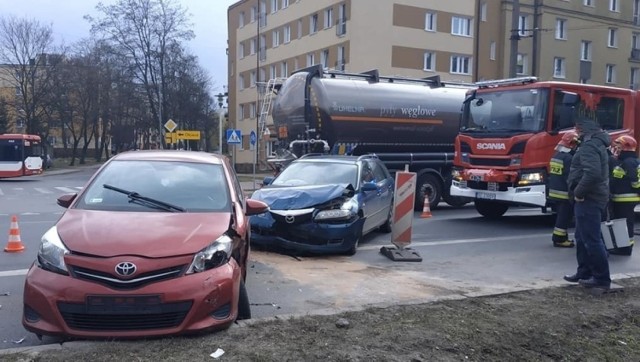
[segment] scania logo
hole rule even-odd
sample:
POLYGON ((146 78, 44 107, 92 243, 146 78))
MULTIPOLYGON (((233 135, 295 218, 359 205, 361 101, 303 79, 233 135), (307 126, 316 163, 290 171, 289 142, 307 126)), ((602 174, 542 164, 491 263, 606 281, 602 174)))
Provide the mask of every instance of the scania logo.
POLYGON ((136 271, 137 268, 136 265, 131 262, 122 262, 117 264, 115 268, 115 272, 119 275, 124 276, 129 276, 133 275, 136 271))
POLYGON ((476 146, 477 149, 482 150, 506 150, 506 147, 504 143, 478 143, 476 146))
POLYGON ((286 215, 285 217, 285 221, 290 224, 294 223, 295 219, 295 216, 293 215, 286 215))

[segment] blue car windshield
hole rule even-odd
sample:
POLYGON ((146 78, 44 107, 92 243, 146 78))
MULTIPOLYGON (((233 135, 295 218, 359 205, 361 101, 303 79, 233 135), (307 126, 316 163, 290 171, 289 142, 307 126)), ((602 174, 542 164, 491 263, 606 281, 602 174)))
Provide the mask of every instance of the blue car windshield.
POLYGON ((187 212, 205 212, 228 211, 231 205, 229 188, 221 165, 188 162, 162 161, 128 161, 114 160, 102 169, 83 194, 76 208, 95 210, 152 212, 163 209, 158 207, 150 207, 149 203, 139 202, 134 202, 135 197, 129 197, 126 193, 136 193, 140 196, 152 199, 175 206, 187 212))
POLYGON ((339 184, 350 184, 357 188, 357 180, 358 168, 356 164, 345 163, 317 162, 306 162, 295 162, 286 167, 278 177, 273 181, 272 185, 277 186, 297 186, 339 184))

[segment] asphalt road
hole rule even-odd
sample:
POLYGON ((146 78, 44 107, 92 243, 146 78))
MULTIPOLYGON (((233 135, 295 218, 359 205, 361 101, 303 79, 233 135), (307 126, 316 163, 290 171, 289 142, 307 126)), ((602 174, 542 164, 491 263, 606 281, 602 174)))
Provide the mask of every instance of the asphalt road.
MULTIPOLYGON (((423 302, 444 298, 459 298, 564 284, 560 277, 575 270, 575 249, 558 249, 551 246, 552 215, 541 215, 538 209, 512 209, 500 220, 490 221, 479 216, 472 205, 459 209, 442 207, 433 211, 432 218, 419 218, 420 213, 415 214, 411 247, 423 258, 423 262, 394 262, 379 253, 380 246, 390 246, 390 234, 373 233, 364 240, 355 256, 298 257, 262 250, 252 250, 247 286, 254 318, 307 314, 331 313, 347 309, 357 309, 365 306, 423 302)), ((27 179, 0 181, 0 237, 7 239, 11 215, 18 215, 22 241, 27 249, 21 253, 0 253, 0 326, 0 349, 31 346, 59 342, 47 336, 41 341, 23 329, 21 324, 23 276, 35 258, 41 235, 56 222, 64 210, 56 205, 55 199, 62 194, 79 190, 93 173, 93 168, 71 173, 55 174, 27 179)), ((611 256, 610 263, 614 279, 639 274, 640 265, 637 252, 633 257, 611 256)))

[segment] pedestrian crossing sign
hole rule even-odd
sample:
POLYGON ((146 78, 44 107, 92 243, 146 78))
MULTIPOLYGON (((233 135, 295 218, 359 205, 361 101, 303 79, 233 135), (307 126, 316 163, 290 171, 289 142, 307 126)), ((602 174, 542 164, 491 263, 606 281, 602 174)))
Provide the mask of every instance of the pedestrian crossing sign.
POLYGON ((242 137, 241 130, 239 129, 229 129, 226 131, 226 135, 227 143, 230 144, 241 144, 242 142, 242 137))

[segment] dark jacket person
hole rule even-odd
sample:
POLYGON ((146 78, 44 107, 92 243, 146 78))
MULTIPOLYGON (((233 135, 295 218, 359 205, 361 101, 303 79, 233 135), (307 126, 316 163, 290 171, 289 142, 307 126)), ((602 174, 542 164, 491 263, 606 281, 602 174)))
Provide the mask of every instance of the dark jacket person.
POLYGON ((600 227, 602 216, 609 199, 609 168, 608 164, 609 156, 607 150, 610 143, 610 136, 604 132, 594 120, 586 118, 580 118, 576 123, 576 129, 579 133, 581 142, 572 160, 568 181, 570 199, 574 199, 574 211, 576 222, 575 236, 577 250, 576 254, 578 265, 576 274, 564 276, 564 279, 571 282, 578 282, 582 285, 589 288, 597 287, 606 289, 610 288, 610 275, 606 249, 601 234, 600 227))

